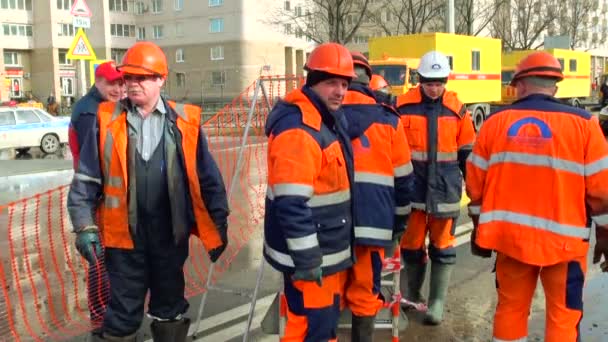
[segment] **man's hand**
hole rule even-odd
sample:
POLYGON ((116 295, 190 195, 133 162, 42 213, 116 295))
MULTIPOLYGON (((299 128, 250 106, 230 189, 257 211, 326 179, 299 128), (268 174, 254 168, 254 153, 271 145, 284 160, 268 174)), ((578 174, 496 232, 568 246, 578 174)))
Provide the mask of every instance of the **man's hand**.
POLYGON ((91 264, 96 264, 103 254, 103 251, 100 240, 98 228, 97 226, 87 226, 81 230, 76 233, 76 239, 75 243, 77 251, 91 264))
POLYGON ((228 242, 227 228, 227 224, 223 226, 218 228, 218 231, 220 235, 222 241, 222 245, 208 252, 208 254, 212 263, 214 263, 218 260, 225 250, 227 246, 228 242))
POLYGON ((471 234, 471 238, 470 243, 471 253, 476 256, 484 258, 490 258, 492 255, 492 250, 487 249, 480 247, 476 244, 476 240, 477 228, 474 228, 471 234))
POLYGON ((306 281, 315 281, 320 288, 322 285, 322 270, 320 266, 317 267, 312 269, 304 270, 296 270, 291 278, 295 281, 299 280, 306 281))
POLYGON ((594 248, 593 259, 593 263, 595 264, 601 261, 603 256, 604 261, 600 265, 602 272, 608 272, 608 229, 599 227, 596 226, 596 243, 594 248))

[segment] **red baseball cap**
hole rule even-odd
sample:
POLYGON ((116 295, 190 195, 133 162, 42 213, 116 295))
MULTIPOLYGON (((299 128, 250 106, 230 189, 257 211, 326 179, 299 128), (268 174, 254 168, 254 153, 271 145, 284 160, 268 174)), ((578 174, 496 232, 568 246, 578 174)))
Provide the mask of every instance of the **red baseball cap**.
POLYGON ((109 82, 113 82, 114 81, 122 78, 123 76, 122 72, 118 71, 114 62, 115 61, 109 61, 101 64, 96 68, 95 73, 95 77, 101 77, 105 79, 109 82))

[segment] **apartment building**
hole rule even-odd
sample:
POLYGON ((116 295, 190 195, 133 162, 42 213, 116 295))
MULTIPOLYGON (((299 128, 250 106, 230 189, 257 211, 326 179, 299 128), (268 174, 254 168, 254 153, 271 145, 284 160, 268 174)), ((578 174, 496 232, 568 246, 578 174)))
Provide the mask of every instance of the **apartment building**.
MULTIPOLYGON (((87 4, 92 11, 91 28, 85 30, 98 59, 111 59, 120 62, 127 49, 138 40, 152 41, 162 47, 168 57, 169 71, 165 91, 171 98, 196 103, 212 100, 228 101, 261 75, 291 74, 302 69, 303 56, 313 48, 312 44, 269 22, 268 13, 278 6, 288 6, 288 1, 256 0, 88 0, 87 4)), ((1 27, 0 52, 4 57, 0 62, 0 100, 26 99, 31 95, 43 102, 51 93, 64 102, 76 100, 89 87, 88 66, 81 70, 79 62, 66 59, 66 53, 76 32, 69 12, 74 0, 0 0, 0 23, 1 27), (86 85, 82 87, 83 72, 86 85)))

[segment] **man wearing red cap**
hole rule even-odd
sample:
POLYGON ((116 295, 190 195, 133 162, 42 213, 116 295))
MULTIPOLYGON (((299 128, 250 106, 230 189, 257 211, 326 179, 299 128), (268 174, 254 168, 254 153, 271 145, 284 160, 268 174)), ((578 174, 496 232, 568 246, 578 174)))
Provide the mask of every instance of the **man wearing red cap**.
MULTIPOLYGON (((98 66, 95 72, 95 83, 86 95, 76 102, 72 112, 69 133, 69 145, 72 153, 74 169, 76 170, 78 166, 80 149, 85 137, 93 126, 96 117, 99 104, 104 101, 111 101, 116 102, 120 100, 123 92, 124 84, 122 73, 117 70, 113 61, 109 61, 98 66)), ((103 298, 108 295, 107 280, 107 275, 105 270, 105 266, 101 260, 89 260, 88 297, 91 321, 96 325, 101 324, 104 315, 107 298, 103 298)))
POLYGON ((73 158, 74 170, 78 165, 80 148, 83 140, 95 119, 99 103, 106 101, 118 102, 121 98, 124 90, 124 81, 121 72, 116 69, 116 65, 112 60, 99 65, 96 69, 95 74, 95 82, 87 94, 76 102, 72 111, 69 135, 69 144, 73 158))

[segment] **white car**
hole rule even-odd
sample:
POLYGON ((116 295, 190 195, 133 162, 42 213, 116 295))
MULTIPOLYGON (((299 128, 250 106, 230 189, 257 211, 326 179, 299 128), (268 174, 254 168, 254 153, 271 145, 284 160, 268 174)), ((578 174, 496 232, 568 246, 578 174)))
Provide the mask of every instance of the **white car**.
POLYGON ((55 153, 62 145, 68 143, 68 130, 70 121, 70 117, 65 117, 57 118, 38 108, 24 107, 0 107, 0 150, 13 148, 22 153, 26 152, 32 147, 39 147, 43 152, 48 154, 55 153))

